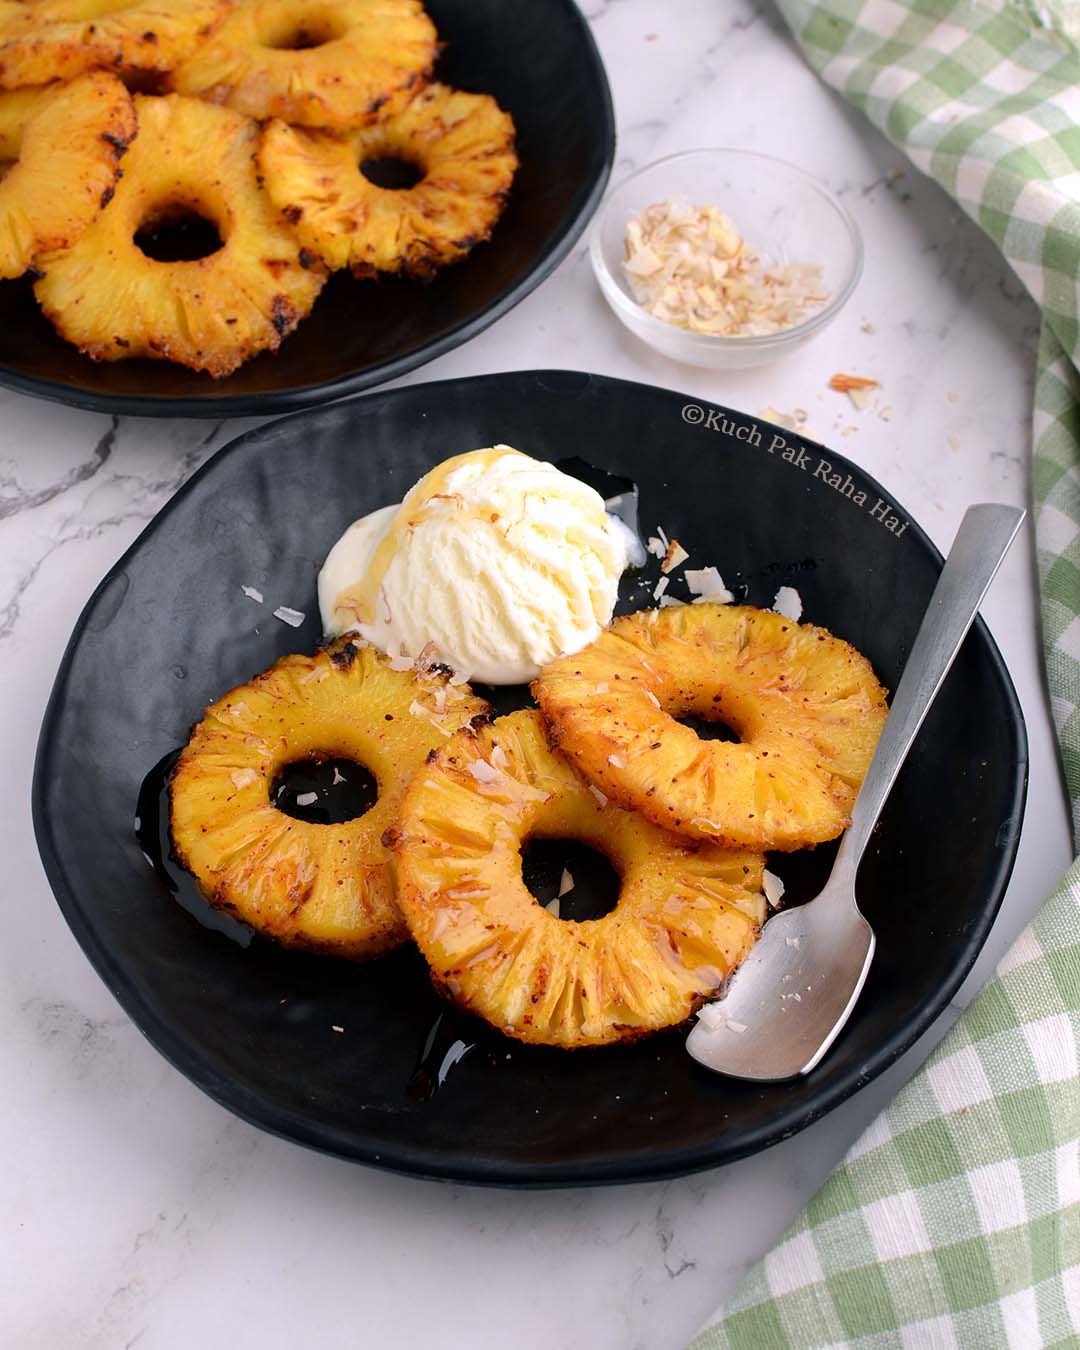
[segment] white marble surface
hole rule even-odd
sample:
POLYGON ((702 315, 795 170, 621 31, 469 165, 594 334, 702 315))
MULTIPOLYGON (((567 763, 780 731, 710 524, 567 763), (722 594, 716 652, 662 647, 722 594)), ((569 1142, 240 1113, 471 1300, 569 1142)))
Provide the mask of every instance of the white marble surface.
MULTIPOLYGON (((38 725, 63 644, 93 586, 191 470, 242 427, 102 418, 0 393, 0 848, 6 879, 0 970, 0 1149, 0 1233, 0 1344, 24 1350, 173 1346, 488 1347, 676 1350, 796 1212, 852 1139, 945 1030, 942 1023, 895 1069, 817 1126, 764 1155, 724 1170, 659 1185, 534 1194, 497 1193, 401 1180, 312 1154, 256 1132, 211 1103, 161 1060, 131 1025, 87 964, 51 901, 30 828, 29 779, 38 725)), ((867 274, 851 306, 830 331, 781 368, 722 377, 676 366, 650 354, 613 323, 592 283, 582 245, 533 296, 477 340, 410 377, 419 380, 515 367, 576 366, 673 387, 745 410, 806 408, 813 433, 869 468, 945 546, 969 500, 1026 501, 1035 311, 992 249, 940 194, 809 74, 771 9, 752 0, 671 5, 663 0, 586 0, 613 84, 620 133, 616 175, 667 152, 707 143, 751 146, 797 160, 842 191, 867 236, 867 274), (824 389, 835 369, 855 369, 880 378, 889 421, 824 389)), ((1023 700, 1032 744, 1031 790, 1021 853, 999 922, 965 998, 1036 907, 1068 862, 1066 821, 1038 669, 1030 532, 1011 557, 985 608, 1023 700)))

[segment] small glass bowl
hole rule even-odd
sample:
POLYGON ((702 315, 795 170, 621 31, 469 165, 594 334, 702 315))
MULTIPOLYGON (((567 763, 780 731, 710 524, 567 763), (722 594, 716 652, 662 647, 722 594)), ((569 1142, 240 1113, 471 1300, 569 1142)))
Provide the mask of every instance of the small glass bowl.
POLYGON ((863 269, 863 245, 860 231, 850 213, 830 190, 802 169, 776 158, 746 150, 718 148, 686 151, 653 162, 616 185, 604 203, 590 239, 590 257, 599 286, 616 316, 637 337, 672 360, 713 369, 739 369, 765 364, 798 348, 833 321, 853 292, 863 269), (812 263, 820 265, 829 300, 806 320, 782 332, 758 336, 724 336, 689 332, 651 315, 635 301, 623 268, 626 223, 651 204, 674 196, 686 198, 694 205, 716 204, 729 215, 749 246, 773 263, 812 263))

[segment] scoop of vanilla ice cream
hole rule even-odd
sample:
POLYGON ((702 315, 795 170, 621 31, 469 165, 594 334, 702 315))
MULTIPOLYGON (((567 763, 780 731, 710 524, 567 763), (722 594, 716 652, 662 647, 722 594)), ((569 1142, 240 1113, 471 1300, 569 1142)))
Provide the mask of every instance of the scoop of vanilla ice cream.
POLYGON ((620 577, 639 545, 627 528, 606 512, 601 496, 582 481, 504 445, 462 454, 437 466, 411 489, 399 507, 386 507, 354 523, 334 546, 319 576, 319 599, 324 627, 329 636, 355 630, 390 655, 414 658, 433 643, 434 658, 451 666, 459 676, 493 684, 523 684, 557 655, 582 649, 611 619, 620 577))

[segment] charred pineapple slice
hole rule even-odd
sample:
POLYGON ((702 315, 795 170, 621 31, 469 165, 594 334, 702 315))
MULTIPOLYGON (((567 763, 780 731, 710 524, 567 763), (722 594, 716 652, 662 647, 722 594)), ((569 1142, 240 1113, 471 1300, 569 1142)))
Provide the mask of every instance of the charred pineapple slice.
POLYGON ((325 280, 325 270, 303 251, 292 229, 278 217, 260 185, 254 160, 259 127, 240 113, 174 95, 160 98, 135 96, 139 129, 112 202, 73 246, 41 256, 35 264, 43 274, 34 289, 43 310, 63 336, 96 361, 145 356, 168 359, 218 377, 230 373, 255 352, 274 350, 311 308, 325 280), (157 261, 142 251, 135 237, 180 215, 211 221, 222 241, 216 251, 185 261, 157 261))
POLYGON ((790 851, 835 838, 845 828, 887 713, 886 696, 868 661, 851 646, 824 630, 750 607, 701 604, 650 610, 617 619, 590 648, 546 666, 533 687, 556 742, 586 776, 606 794, 671 830, 740 847, 790 851), (741 738, 739 743, 703 739, 676 719, 687 716, 726 723, 741 738))
POLYGON ((209 903, 233 913, 278 943, 355 959, 375 956, 407 939, 407 931, 396 903, 383 834, 395 817, 411 774, 434 749, 488 706, 436 669, 421 672, 394 670, 387 659, 361 641, 345 637, 314 656, 288 655, 250 682, 231 691, 208 709, 177 762, 171 782, 171 831, 177 858, 194 875, 209 903), (280 769, 293 761, 344 757, 364 764, 378 781, 379 799, 367 813, 342 825, 316 824, 292 818, 272 805, 269 794, 280 769))
POLYGON ((313 5, 301 0, 236 0, 230 15, 214 37, 173 74, 172 84, 177 91, 221 102, 259 119, 279 117, 290 123, 341 129, 365 124, 400 106, 429 77, 438 49, 436 30, 418 0, 321 0, 313 5))
POLYGON ((273 122, 265 132, 260 156, 268 191, 276 206, 293 222, 303 243, 334 269, 349 267, 359 276, 401 271, 425 279, 436 269, 461 260, 475 244, 488 238, 502 210, 517 166, 513 121, 490 96, 463 93, 438 84, 429 86, 398 114, 343 138, 273 122), (407 162, 422 176, 408 189, 381 188, 365 176, 362 165, 382 158, 407 162))
POLYGON ((663 832, 639 816, 604 802, 548 743, 540 714, 526 710, 454 737, 413 778, 391 838, 396 853, 399 903, 436 982, 451 998, 507 1034, 523 1041, 572 1048, 629 1040, 682 1021, 715 992, 752 945, 764 916, 761 855, 694 843, 663 832), (618 906, 602 918, 580 922, 558 919, 539 905, 523 882, 520 849, 529 838, 573 838, 607 853, 621 877, 618 906))
POLYGON ((22 276, 39 253, 73 244, 111 198, 120 172, 119 162, 136 132, 135 114, 130 95, 117 77, 103 72, 92 72, 68 84, 0 93, 0 162, 10 166, 0 181, 0 279, 22 276))
POLYGON ((11 88, 69 79, 97 67, 122 75, 167 72, 192 53, 208 37, 227 10, 227 0, 25 0, 0 6, 0 87, 11 88))

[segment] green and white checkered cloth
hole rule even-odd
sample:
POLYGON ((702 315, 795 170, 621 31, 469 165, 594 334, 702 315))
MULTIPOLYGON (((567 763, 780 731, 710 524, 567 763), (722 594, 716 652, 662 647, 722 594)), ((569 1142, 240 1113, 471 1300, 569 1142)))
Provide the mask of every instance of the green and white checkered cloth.
MULTIPOLYGON (((1080 1346, 1080 859, 913 1081, 867 1130, 794 1225, 749 1276, 691 1350, 776 1350, 850 1346, 865 1350, 1080 1346)), ((1080 317, 1080 6, 1065 0, 982 0, 778 0, 814 69, 858 106, 992 237, 1042 310, 1033 428, 1033 487, 1047 681, 1080 845, 1080 317)))

